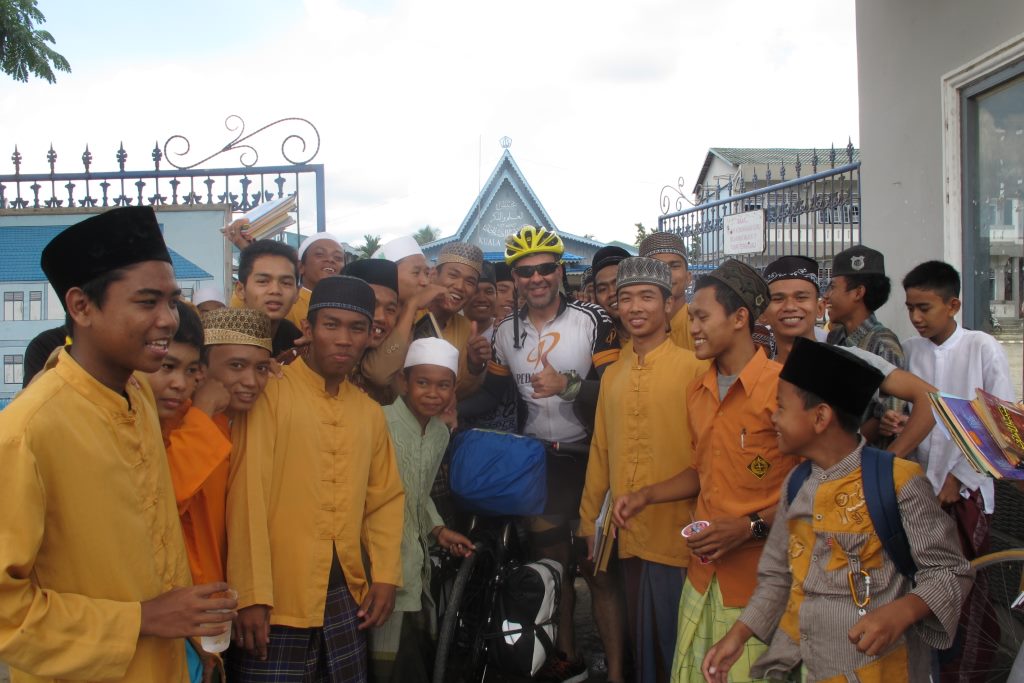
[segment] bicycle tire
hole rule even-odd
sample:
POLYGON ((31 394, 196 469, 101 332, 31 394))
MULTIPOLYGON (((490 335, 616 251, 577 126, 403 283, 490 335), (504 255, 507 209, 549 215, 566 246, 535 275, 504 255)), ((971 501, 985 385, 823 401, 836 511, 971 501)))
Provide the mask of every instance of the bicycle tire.
POLYGON ((463 559, 453 584, 449 600, 440 629, 432 679, 433 683, 445 683, 445 676, 447 672, 449 655, 452 649, 459 613, 465 593, 481 550, 480 544, 477 544, 475 552, 471 555, 463 559))
POLYGON ((1024 643, 1024 612, 1012 609, 1011 604, 1024 588, 1024 547, 990 553, 974 559, 971 563, 976 572, 975 590, 981 590, 980 607, 983 626, 974 637, 971 662, 963 662, 960 673, 974 680, 982 680, 993 683, 1008 681, 1012 670, 1016 676, 1022 670, 1013 666, 1024 667, 1024 655, 1021 648, 1024 643))

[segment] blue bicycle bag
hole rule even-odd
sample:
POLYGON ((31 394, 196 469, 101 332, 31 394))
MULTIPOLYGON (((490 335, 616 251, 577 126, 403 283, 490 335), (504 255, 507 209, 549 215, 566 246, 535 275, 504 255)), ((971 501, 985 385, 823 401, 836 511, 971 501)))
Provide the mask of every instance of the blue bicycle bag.
POLYGON ((450 471, 450 489, 460 507, 467 512, 494 516, 543 514, 546 504, 546 449, 542 442, 532 438, 507 433, 478 429, 472 429, 459 433, 454 440, 450 471))

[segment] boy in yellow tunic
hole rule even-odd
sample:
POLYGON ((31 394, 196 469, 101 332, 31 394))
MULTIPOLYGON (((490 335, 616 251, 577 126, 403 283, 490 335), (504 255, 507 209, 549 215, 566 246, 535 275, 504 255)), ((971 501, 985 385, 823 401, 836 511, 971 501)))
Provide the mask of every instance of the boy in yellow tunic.
POLYGON ((916 569, 912 580, 901 574, 881 543, 867 505, 861 462, 883 455, 867 446, 857 431, 883 376, 868 364, 821 343, 797 337, 780 377, 774 421, 781 451, 806 457, 811 462, 811 471, 791 500, 782 495, 776 518, 759 563, 757 588, 740 618, 724 638, 707 652, 702 668, 708 680, 723 682, 751 635, 771 645, 750 671, 774 679, 802 665, 806 679, 839 683, 849 680, 892 683, 927 681, 931 670, 931 648, 946 648, 953 642, 962 603, 970 588, 973 571, 960 551, 953 522, 939 507, 930 484, 917 464, 898 458, 892 461, 894 487, 900 516, 916 569))
POLYGON ((671 289, 673 300, 672 308, 669 314, 669 336, 675 344, 685 349, 694 350, 694 340, 690 331, 688 306, 686 298, 686 292, 690 284, 691 278, 689 271, 685 245, 681 237, 672 232, 655 232, 645 238, 639 245, 639 256, 657 259, 669 266, 671 273, 671 289))
POLYGON ((227 585, 217 583, 193 587, 152 393, 133 373, 158 369, 178 324, 174 303, 180 293, 153 209, 136 207, 115 209, 72 226, 55 237, 42 251, 41 266, 65 308, 74 345, 60 351, 56 367, 42 375, 0 414, 0 520, 0 659, 11 666, 12 682, 52 681, 57 679, 188 682, 184 636, 218 635, 232 617, 233 600, 209 598, 227 585))
POLYGON ((270 382, 250 413, 233 425, 232 469, 228 495, 228 579, 239 595, 238 644, 245 649, 229 662, 237 681, 299 680, 364 681, 368 673, 364 630, 382 624, 392 612, 401 575, 400 551, 403 528, 404 495, 382 408, 346 379, 369 341, 375 301, 373 291, 363 280, 344 276, 322 278, 313 291, 303 333, 311 339, 310 352, 285 368, 281 379, 270 382))
MULTIPOLYGON (((593 556, 595 524, 607 490, 615 497, 667 478, 692 464, 691 436, 687 418, 679 407, 685 404, 689 384, 707 370, 708 362, 697 360, 693 352, 677 346, 669 336, 668 323, 673 304, 671 267, 657 259, 628 257, 619 264, 616 283, 619 315, 631 338, 630 352, 608 367, 602 378, 585 485, 580 508, 580 535, 587 538, 589 556, 593 556)), ((618 535, 620 570, 624 580, 628 631, 632 640, 638 683, 655 682, 658 670, 668 673, 675 648, 678 604, 690 555, 679 531, 692 520, 692 501, 678 501, 654 506, 638 514, 618 535)), ((621 672, 609 672, 609 680, 622 680, 621 672)))

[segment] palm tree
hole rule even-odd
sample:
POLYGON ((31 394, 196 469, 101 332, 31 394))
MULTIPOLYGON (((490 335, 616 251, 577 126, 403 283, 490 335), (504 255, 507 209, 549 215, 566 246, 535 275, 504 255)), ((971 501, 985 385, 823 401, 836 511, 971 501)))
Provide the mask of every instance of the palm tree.
POLYGON ((364 244, 358 247, 358 255, 360 259, 368 259, 372 257, 374 253, 378 250, 382 241, 380 236, 366 234, 364 237, 364 244))
POLYGON ((420 246, 434 241, 438 238, 440 232, 439 230, 428 225, 415 232, 413 236, 416 241, 420 246))
POLYGON ((45 17, 37 7, 37 0, 0 0, 0 70, 18 81, 27 82, 31 74, 52 83, 56 81, 54 70, 71 72, 69 62, 47 44, 55 42, 53 36, 45 30, 37 29, 34 25, 45 23, 45 17))

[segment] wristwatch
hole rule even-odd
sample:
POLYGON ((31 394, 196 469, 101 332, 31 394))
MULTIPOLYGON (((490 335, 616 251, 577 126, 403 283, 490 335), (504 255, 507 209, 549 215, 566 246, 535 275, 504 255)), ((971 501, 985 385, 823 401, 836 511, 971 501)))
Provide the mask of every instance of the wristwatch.
POLYGON ((558 394, 560 398, 566 401, 573 401, 579 393, 582 383, 582 377, 573 369, 560 373, 567 378, 567 384, 565 390, 558 394))
POLYGON ((757 513, 752 513, 749 515, 750 521, 750 528, 751 536, 755 539, 762 540, 766 538, 769 531, 769 527, 766 521, 757 513))

